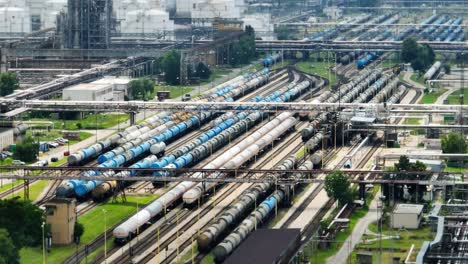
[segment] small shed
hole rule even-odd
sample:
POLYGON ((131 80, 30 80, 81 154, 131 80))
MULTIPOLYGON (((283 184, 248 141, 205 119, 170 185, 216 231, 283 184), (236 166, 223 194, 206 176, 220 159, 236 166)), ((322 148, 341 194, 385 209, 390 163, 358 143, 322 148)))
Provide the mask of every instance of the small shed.
POLYGON ((420 223, 422 218, 422 213, 424 205, 418 204, 397 204, 392 214, 391 219, 391 223, 393 228, 398 228, 415 229, 419 228, 420 223))

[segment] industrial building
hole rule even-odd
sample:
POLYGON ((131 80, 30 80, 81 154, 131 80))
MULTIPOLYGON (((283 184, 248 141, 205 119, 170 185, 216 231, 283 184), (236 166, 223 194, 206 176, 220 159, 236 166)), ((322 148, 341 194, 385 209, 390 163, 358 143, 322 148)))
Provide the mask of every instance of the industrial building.
POLYGON ((1 128, 0 131, 0 148, 3 149, 8 148, 9 145, 14 144, 14 129, 6 128, 1 128))
POLYGON ((74 230, 76 219, 76 199, 58 198, 54 198, 48 202, 44 205, 46 214, 46 221, 48 225, 49 223, 51 227, 52 245, 67 245, 73 242, 73 238, 74 230))
POLYGON ((85 84, 81 84, 71 87, 67 88, 63 90, 63 97, 62 95, 63 100, 82 101, 110 101, 114 100, 113 88, 111 84, 98 84, 89 83, 85 84))
POLYGON ((114 93, 121 92, 126 96, 128 96, 132 93, 129 90, 129 83, 130 83, 132 79, 127 77, 121 76, 122 77, 111 76, 107 76, 105 77, 100 79, 93 82, 91 83, 94 84, 104 84, 108 85, 108 84, 112 85, 114 93))
POLYGON ((401 229, 418 229, 421 222, 422 217, 422 213, 424 205, 418 204, 397 204, 393 212, 392 211, 391 222, 392 228, 401 229))

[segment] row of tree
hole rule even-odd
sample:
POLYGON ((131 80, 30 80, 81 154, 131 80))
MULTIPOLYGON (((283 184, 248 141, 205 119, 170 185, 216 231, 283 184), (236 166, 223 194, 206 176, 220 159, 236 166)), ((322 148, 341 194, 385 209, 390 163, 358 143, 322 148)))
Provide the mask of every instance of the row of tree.
POLYGON ((412 68, 417 71, 423 72, 432 66, 435 61, 435 54, 433 50, 428 44, 419 45, 414 38, 408 38, 403 41, 403 45, 401 53, 401 57, 403 61, 407 63, 411 63, 412 68))
POLYGON ((250 63, 254 59, 256 58, 255 34, 254 29, 250 26, 246 26, 245 30, 246 34, 240 38, 238 42, 231 43, 230 50, 228 56, 228 63, 233 66, 250 63))
POLYGON ((42 224, 45 220, 43 212, 40 208, 30 202, 17 199, 8 199, 4 200, 0 200, 0 263, 14 264, 19 263, 19 250, 23 247, 31 247, 41 245, 42 237, 42 224))
MULTIPOLYGON (((172 50, 166 53, 162 57, 155 59, 154 66, 154 74, 164 74, 165 80, 168 84, 173 85, 180 85, 180 69, 181 57, 180 53, 175 50, 172 50)), ((206 64, 200 62, 194 67, 188 64, 187 69, 188 77, 192 78, 196 77, 204 80, 209 78, 211 76, 212 72, 206 64)))
POLYGON ((139 78, 141 79, 132 80, 129 84, 129 89, 133 98, 133 99, 140 100, 147 100, 149 95, 154 92, 155 88, 155 84, 152 80, 145 78, 139 78))
POLYGON ((35 142, 33 138, 28 136, 24 138, 22 142, 16 145, 16 148, 13 154, 14 159, 23 161, 28 163, 32 162, 36 160, 39 153, 39 146, 38 142, 35 142))
POLYGON ((0 74, 0 96, 5 96, 13 93, 14 91, 15 90, 19 88, 19 85, 18 80, 16 74, 12 73, 4 73, 0 74))

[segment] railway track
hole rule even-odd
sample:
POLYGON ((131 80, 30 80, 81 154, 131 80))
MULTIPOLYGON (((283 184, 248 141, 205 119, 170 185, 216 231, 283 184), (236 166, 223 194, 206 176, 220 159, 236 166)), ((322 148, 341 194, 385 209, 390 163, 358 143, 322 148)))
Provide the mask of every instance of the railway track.
MULTIPOLYGON (((81 260, 85 258, 88 252, 91 252, 97 249, 104 241, 104 235, 102 234, 84 248, 80 249, 76 255, 72 256, 68 259, 70 264, 77 259, 81 260)), ((248 94, 249 98, 252 98, 256 96, 260 93, 266 93, 271 92, 275 89, 280 87, 288 81, 287 79, 283 80, 289 75, 287 73, 285 76, 281 75, 284 78, 277 78, 272 81, 277 81, 275 82, 271 82, 258 89, 251 94, 248 94), (280 79, 278 82, 276 79, 280 79)), ((171 151, 185 144, 190 140, 198 136, 203 132, 203 127, 201 129, 189 136, 183 137, 179 139, 177 144, 171 144, 171 147, 166 151, 171 151)), ((293 76, 294 80, 301 80, 300 73, 293 72, 293 76)), ((112 231, 117 225, 109 229, 108 232, 109 234, 107 239, 112 239, 112 231)), ((143 183, 142 185, 138 185, 136 189, 143 189, 146 185, 152 183, 143 183)), ((114 250, 110 250, 108 255, 112 254, 114 250)), ((88 210, 88 207, 86 207, 82 210, 88 210)), ((277 72, 282 74, 282 71, 277 72)), ((278 76, 277 74, 273 76, 278 76)))
MULTIPOLYGON (((278 165, 292 153, 296 153, 303 145, 298 144, 291 149, 285 152, 286 149, 291 148, 294 142, 300 139, 300 134, 297 133, 293 135, 286 141, 281 144, 278 149, 274 149, 274 152, 270 152, 266 154, 267 156, 258 164, 252 164, 249 168, 259 168, 266 167, 270 162, 270 157, 274 155, 279 155, 276 153, 282 153, 283 158, 273 166, 278 165)), ((204 208, 197 214, 204 215, 213 210, 216 205, 221 203, 224 200, 229 198, 240 186, 234 186, 234 188, 223 187, 224 193, 206 205, 204 205, 204 208)), ((182 226, 180 231, 177 231, 183 233, 192 228, 198 220, 196 216, 192 215, 192 219, 182 226)), ((183 251, 191 245, 197 234, 195 233, 192 238, 181 242, 179 248, 179 252, 183 251)), ((173 251, 164 259, 159 263, 172 263, 178 257, 177 251, 173 251)), ((160 243, 160 248, 165 248, 172 243, 177 240, 177 236, 172 235, 169 239, 160 243)), ((149 263, 156 256, 161 254, 154 253, 136 262, 138 263, 149 263)), ((190 216, 191 212, 187 212, 188 214, 178 217, 184 219, 190 216)), ((243 189, 249 188, 253 184, 246 184, 243 189)), ((240 175, 239 178, 252 177, 248 175, 240 175)), ((202 229, 210 223, 208 220, 200 229, 202 229)), ((223 210, 219 210, 215 217, 222 213, 223 210)), ((236 199, 232 199, 227 206, 233 203, 236 199)), ((152 244, 159 242, 153 240, 153 241, 147 243, 152 244)), ((305 127, 304 123, 299 127, 305 127)), ((117 262, 120 263, 129 263, 127 262, 117 262)))

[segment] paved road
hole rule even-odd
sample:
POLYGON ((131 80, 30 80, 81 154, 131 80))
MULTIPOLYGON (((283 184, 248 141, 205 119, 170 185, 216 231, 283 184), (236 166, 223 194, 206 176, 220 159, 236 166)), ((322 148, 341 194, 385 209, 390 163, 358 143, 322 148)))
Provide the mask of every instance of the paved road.
POLYGON ((327 264, 338 264, 345 263, 353 250, 357 244, 361 242, 363 234, 364 234, 370 224, 377 221, 381 216, 381 210, 377 211, 377 204, 380 198, 380 193, 379 191, 372 201, 367 214, 358 221, 353 230, 351 235, 347 238, 338 252, 333 256, 327 259, 327 264))

